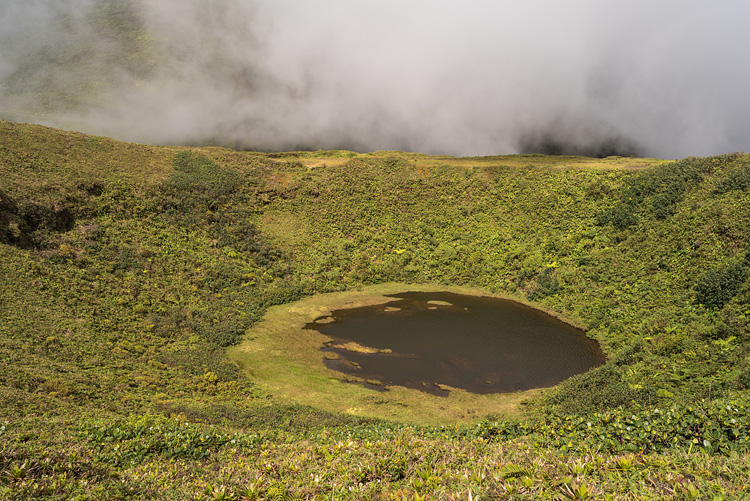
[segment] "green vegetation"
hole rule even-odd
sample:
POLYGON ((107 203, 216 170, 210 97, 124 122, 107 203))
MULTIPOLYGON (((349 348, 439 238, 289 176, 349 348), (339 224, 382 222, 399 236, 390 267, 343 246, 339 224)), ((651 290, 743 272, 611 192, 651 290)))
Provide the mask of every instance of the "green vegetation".
POLYGON ((748 191, 750 188, 750 162, 744 162, 744 163, 730 171, 727 176, 717 182, 715 190, 715 194, 723 194, 735 190, 748 191))
POLYGON ((750 263, 750 252, 745 258, 737 260, 730 264, 710 269, 701 275, 695 287, 696 291, 696 301, 710 308, 719 309, 725 306, 740 291, 744 284, 748 275, 747 268, 750 263))
POLYGON ((747 498, 750 278, 748 271, 750 196, 745 180, 750 158, 742 154, 668 162, 646 159, 516 156, 455 159, 397 152, 294 152, 279 154, 136 145, 29 125, 0 123, 0 498, 328 499, 561 499, 630 499, 634 498, 727 499, 747 498), (585 327, 609 356, 607 364, 548 390, 486 398, 453 391, 447 399, 396 387, 381 393, 341 381, 345 376, 323 372, 321 340, 299 327, 336 306, 372 301, 404 286, 418 290, 460 290, 516 298, 585 327))

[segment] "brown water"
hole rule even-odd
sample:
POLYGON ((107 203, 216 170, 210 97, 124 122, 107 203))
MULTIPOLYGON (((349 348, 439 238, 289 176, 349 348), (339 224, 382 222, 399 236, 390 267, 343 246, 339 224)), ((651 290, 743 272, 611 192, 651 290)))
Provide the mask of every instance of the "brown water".
POLYGON ((584 332, 536 309, 508 300, 440 292, 436 293, 408 292, 389 296, 397 299, 386 304, 339 310, 308 325, 334 340, 322 349, 328 353, 326 358, 339 356, 336 360, 325 360, 326 365, 332 369, 379 383, 367 385, 377 389, 389 385, 398 385, 447 396, 448 387, 460 388, 475 393, 500 393, 552 386, 576 374, 581 373, 604 363, 605 358, 597 342, 586 337, 584 332), (353 342, 378 353, 365 353, 339 346, 353 342))

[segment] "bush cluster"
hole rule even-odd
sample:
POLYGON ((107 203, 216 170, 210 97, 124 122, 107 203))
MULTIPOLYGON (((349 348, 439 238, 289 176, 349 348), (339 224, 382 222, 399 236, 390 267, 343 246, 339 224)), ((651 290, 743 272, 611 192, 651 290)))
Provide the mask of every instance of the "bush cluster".
POLYGON ((54 207, 27 200, 18 203, 0 190, 0 244, 9 244, 24 248, 42 248, 47 246, 49 238, 49 233, 70 231, 74 224, 74 217, 70 209, 64 206, 54 207))
POLYGON ((208 211, 215 211, 233 195, 241 186, 243 179, 240 173, 231 169, 221 167, 204 155, 188 151, 180 151, 173 160, 174 171, 170 177, 162 183, 161 187, 167 198, 165 209, 168 213, 177 216, 184 216, 204 214, 208 211))
POLYGON ((646 396, 647 390, 641 389, 637 390, 633 389, 624 381, 621 368, 614 363, 610 363, 575 376, 562 383, 556 391, 545 398, 545 404, 558 411, 567 413, 588 412, 629 405, 631 402, 641 400, 646 396))
POLYGON ((523 436, 532 437, 539 445, 567 450, 576 449, 585 443, 587 447, 617 453, 635 453, 662 452, 667 450, 686 451, 702 451, 712 453, 727 454, 750 450, 750 419, 744 402, 703 402, 696 405, 675 405, 665 409, 656 407, 631 410, 620 408, 612 409, 599 413, 588 414, 547 416, 542 420, 522 422, 484 421, 465 431, 467 435, 488 440, 506 440, 523 436))
POLYGON ((195 322, 194 327, 200 336, 209 342, 221 347, 226 347, 234 345, 238 343, 251 323, 250 319, 246 317, 234 317, 221 319, 213 318, 209 315, 205 318, 201 318, 199 322, 195 322))
POLYGON ((714 194, 723 194, 728 192, 737 190, 742 191, 746 191, 750 190, 750 161, 749 161, 730 171, 726 177, 718 181, 714 190, 714 194))
POLYGON ((699 277, 695 286, 696 302, 712 309, 720 309, 735 297, 741 288, 748 276, 748 257, 750 257, 750 252, 746 257, 728 264, 707 270, 699 277))
POLYGON ((536 277, 534 286, 528 294, 528 298, 532 300, 536 300, 559 293, 561 289, 558 279, 554 275, 554 268, 546 268, 536 277))
POLYGON ((82 431, 82 438, 87 439, 102 455, 102 459, 116 465, 139 464, 151 457, 158 455, 172 459, 202 459, 207 457, 218 449, 228 444, 236 447, 250 448, 260 442, 260 438, 254 434, 225 433, 214 428, 191 424, 172 419, 148 415, 143 417, 131 418, 113 423, 86 423, 82 431))
POLYGON ((687 158, 640 173, 632 177, 622 189, 620 200, 615 206, 597 215, 597 223, 601 225, 612 224, 616 229, 622 230, 638 223, 638 212, 650 213, 658 219, 665 219, 675 212, 677 204, 687 189, 689 182, 701 182, 703 172, 710 170, 703 159, 687 158))

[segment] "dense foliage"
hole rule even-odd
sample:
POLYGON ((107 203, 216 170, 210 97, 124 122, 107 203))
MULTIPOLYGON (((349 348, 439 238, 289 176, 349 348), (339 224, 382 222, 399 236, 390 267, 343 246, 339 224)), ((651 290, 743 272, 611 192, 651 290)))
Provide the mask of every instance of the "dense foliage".
POLYGON ((748 275, 748 266, 750 266, 750 252, 746 257, 736 260, 729 264, 709 269, 700 276, 695 287, 696 291, 696 301, 710 308, 720 309, 733 299, 743 286, 748 275))
POLYGON ((668 162, 533 156, 455 159, 391 152, 361 155, 344 152, 265 154, 224 150, 149 147, 0 121, 0 461, 0 496, 13 499, 36 497, 147 497, 225 499, 383 497, 396 499, 489 497, 570 498, 679 495, 684 497, 737 496, 747 488, 747 391, 750 387, 748 238, 750 195, 743 180, 750 162, 741 154, 668 162), (270 307, 311 295, 390 281, 466 285, 523 299, 586 326, 608 355, 608 364, 567 381, 524 405, 523 419, 477 415, 466 426, 438 428, 403 425, 291 405, 226 357, 225 347, 236 344, 270 307))

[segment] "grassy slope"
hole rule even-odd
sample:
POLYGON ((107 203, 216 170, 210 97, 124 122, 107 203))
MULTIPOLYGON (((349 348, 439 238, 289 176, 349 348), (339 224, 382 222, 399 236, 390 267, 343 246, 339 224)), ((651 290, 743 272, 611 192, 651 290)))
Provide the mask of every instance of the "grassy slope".
POLYGON ((640 457, 620 466, 624 451, 601 452, 602 440, 591 438, 571 452, 551 438, 568 436, 565 429, 495 442, 460 433, 393 426, 363 418, 292 405, 272 392, 273 385, 242 373, 224 352, 268 307, 315 294, 387 282, 459 285, 526 299, 588 328, 613 359, 606 367, 570 381, 533 403, 528 420, 549 410, 591 412, 615 406, 660 405, 720 398, 741 402, 750 383, 747 348, 748 280, 725 306, 712 310, 695 303, 695 285, 704 271, 730 264, 747 252, 750 200, 747 187, 714 194, 714 188, 743 169, 745 155, 686 162, 701 175, 687 182, 671 214, 659 219, 653 201, 675 180, 662 176, 643 200, 622 200, 628 186, 670 169, 657 160, 523 156, 459 159, 390 152, 361 155, 333 152, 265 155, 207 148, 185 158, 183 149, 134 145, 40 127, 0 122, 0 191, 15 201, 15 212, 32 221, 25 247, 0 243, 0 419, 8 422, 0 437, 3 496, 125 496, 137 491, 172 497, 220 497, 222 484, 227 494, 272 494, 278 481, 306 496, 371 496, 377 492, 412 498, 415 492, 441 497, 517 492, 529 497, 582 496, 581 484, 599 495, 662 495, 697 491, 740 492, 746 472, 737 456, 677 451, 640 457), (613 206, 638 217, 629 227, 596 220, 613 206), (159 446, 171 435, 189 445, 169 453, 159 446), (120 423, 119 435, 97 428, 99 421, 120 423), (195 437, 204 436, 218 453, 206 453, 195 437), (236 445, 224 444, 221 434, 239 432, 236 445), (161 416, 173 416, 185 423, 183 432, 161 416), (514 474, 510 464, 528 471, 514 474), (66 213, 70 224, 58 224, 66 213))

